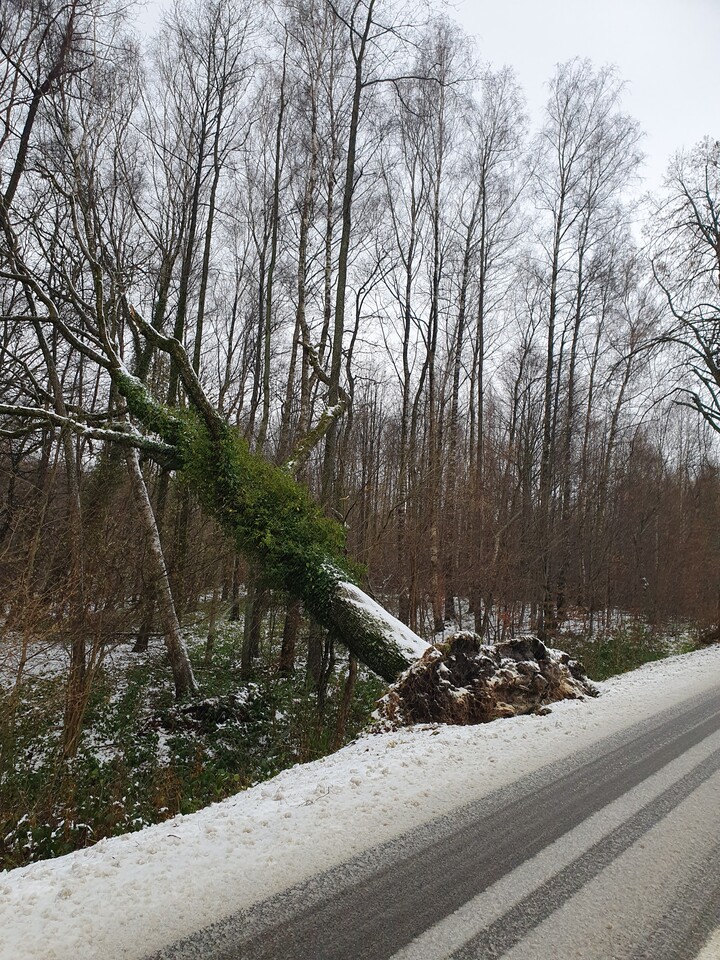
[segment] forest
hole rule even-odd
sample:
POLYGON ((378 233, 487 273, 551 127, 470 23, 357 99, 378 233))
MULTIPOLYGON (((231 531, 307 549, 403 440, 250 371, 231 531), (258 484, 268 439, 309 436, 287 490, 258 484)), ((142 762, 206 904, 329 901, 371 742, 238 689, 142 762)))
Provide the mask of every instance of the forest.
POLYGON ((153 37, 139 37, 131 9, 112 0, 0 0, 0 826, 8 866, 47 856, 202 805, 287 766, 337 748, 362 730, 383 687, 431 641, 465 627, 492 643, 525 633, 582 654, 592 675, 605 676, 636 664, 713 634, 720 617, 720 143, 710 137, 673 157, 661 192, 650 196, 643 183, 643 130, 623 108, 624 81, 615 68, 578 59, 556 65, 541 122, 531 122, 518 80, 448 18, 403 0, 174 0, 153 37), (363 635, 357 610, 396 617, 401 646, 388 652, 385 635, 363 635))

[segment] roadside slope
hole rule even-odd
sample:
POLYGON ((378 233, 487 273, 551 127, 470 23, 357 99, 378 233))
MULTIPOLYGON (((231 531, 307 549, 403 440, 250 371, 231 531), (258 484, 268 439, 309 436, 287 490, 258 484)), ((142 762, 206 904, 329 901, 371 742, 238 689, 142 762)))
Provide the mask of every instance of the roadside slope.
POLYGON ((528 775, 548 763, 565 758, 716 685, 720 669, 720 646, 652 664, 601 684, 598 700, 567 701, 554 705, 548 717, 518 717, 473 727, 415 728, 361 739, 324 760, 291 769, 267 782, 191 816, 177 818, 137 833, 100 842, 90 849, 0 875, 0 959, 5 960, 78 960, 102 957, 142 957, 213 922, 245 908, 340 862, 528 775))

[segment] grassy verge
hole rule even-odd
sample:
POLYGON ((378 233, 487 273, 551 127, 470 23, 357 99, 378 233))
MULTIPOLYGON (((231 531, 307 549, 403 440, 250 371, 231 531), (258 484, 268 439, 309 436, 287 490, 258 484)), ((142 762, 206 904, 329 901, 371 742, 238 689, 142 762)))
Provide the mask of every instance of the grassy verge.
POLYGON ((637 668, 647 663, 663 659, 670 656, 698 649, 697 633, 680 624, 674 629, 667 627, 661 631, 638 619, 634 619, 605 633, 598 633, 593 636, 576 633, 564 633, 555 641, 555 645, 566 651, 583 664, 588 675, 592 680, 601 681, 637 668))
MULTIPOLYGON (((203 665, 204 641, 198 632, 188 631, 188 646, 205 699, 203 707, 189 714, 176 707, 163 649, 132 655, 127 647, 110 655, 95 681, 79 753, 69 766, 59 762, 64 682, 62 675, 26 678, 14 710, 5 696, 0 705, 0 867, 9 868, 66 853, 106 837, 137 830, 180 813, 190 813, 267 778, 296 763, 312 760, 331 752, 345 672, 338 670, 330 683, 324 717, 319 718, 315 697, 306 689, 303 670, 286 679, 275 672, 275 650, 268 650, 251 683, 240 682, 237 665, 242 637, 242 625, 225 623, 217 635, 211 666, 203 665)), ((343 742, 348 742, 366 727, 383 683, 361 670, 343 742)))

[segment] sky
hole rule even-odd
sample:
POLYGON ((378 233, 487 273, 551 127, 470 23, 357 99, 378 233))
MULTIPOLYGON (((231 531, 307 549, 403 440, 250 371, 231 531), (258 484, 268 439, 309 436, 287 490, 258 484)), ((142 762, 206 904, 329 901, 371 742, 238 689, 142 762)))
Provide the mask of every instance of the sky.
MULTIPOLYGON (((718 93, 717 69, 720 56, 720 0, 429 0, 462 24, 466 31, 477 40, 481 58, 495 67, 510 65, 515 69, 526 96, 532 126, 540 125, 549 80, 556 64, 576 56, 589 58, 597 65, 614 64, 627 85, 624 100, 625 110, 638 120, 646 134, 644 143, 646 188, 659 189, 669 161, 678 149, 690 147, 707 135, 720 139, 720 97, 718 93)), ((142 33, 151 31, 162 8, 172 0, 147 0, 137 19, 142 33)))
POLYGON ((495 66, 512 65, 526 94, 531 122, 539 123, 547 93, 546 84, 556 64, 576 56, 588 57, 597 65, 614 64, 627 85, 623 102, 626 111, 638 120, 646 134, 644 149, 647 156, 644 172, 648 189, 656 189, 661 183, 669 160, 678 149, 692 146, 707 134, 720 140, 720 98, 718 94, 718 61, 720 57, 720 0, 453 0, 449 12, 477 40, 481 58, 495 66))

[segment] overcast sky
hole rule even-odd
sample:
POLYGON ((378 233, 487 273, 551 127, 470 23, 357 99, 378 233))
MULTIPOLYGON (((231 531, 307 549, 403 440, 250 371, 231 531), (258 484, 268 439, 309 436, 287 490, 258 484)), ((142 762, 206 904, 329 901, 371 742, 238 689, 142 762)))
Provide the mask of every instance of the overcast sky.
MULTIPOLYGON (((644 171, 648 189, 659 187, 670 157, 681 147, 690 147, 706 135, 720 139, 720 86, 717 79, 720 56, 720 0, 449 0, 449 11, 477 41, 482 59, 495 66, 512 65, 526 94, 532 124, 539 124, 547 92, 546 84, 557 63, 575 56, 588 57, 597 65, 616 64, 627 86, 624 102, 626 110, 639 120, 647 136, 643 144, 647 159, 644 171)), ((149 0, 138 18, 143 33, 152 29, 160 9, 172 0, 149 0)))
POLYGON ((624 108, 639 121, 647 135, 643 146, 648 157, 644 171, 649 189, 659 186, 669 159, 679 148, 691 146, 707 134, 720 140, 720 0, 503 0, 454 0, 451 5, 452 15, 477 39, 481 56, 495 66, 507 64, 514 67, 525 92, 532 121, 537 122, 547 95, 546 82, 553 73, 555 64, 575 56, 588 57, 597 65, 615 64, 627 85, 624 108))

